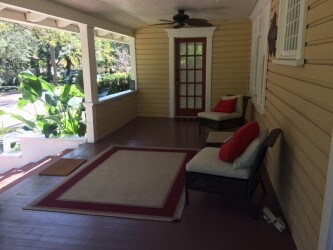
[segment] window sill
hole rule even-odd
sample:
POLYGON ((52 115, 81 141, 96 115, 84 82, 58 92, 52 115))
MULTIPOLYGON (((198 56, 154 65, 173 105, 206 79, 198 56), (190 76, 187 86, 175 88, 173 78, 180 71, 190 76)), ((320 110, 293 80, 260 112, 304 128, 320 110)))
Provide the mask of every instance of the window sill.
POLYGON ((260 113, 259 114, 263 115, 264 113, 265 115, 265 106, 263 107, 257 103, 256 97, 255 96, 251 96, 251 100, 253 104, 256 111, 260 113))
POLYGON ((137 90, 128 90, 124 91, 110 95, 103 97, 99 98, 99 103, 106 102, 104 101, 114 100, 122 97, 128 95, 133 94, 137 92, 137 90))
POLYGON ((295 66, 300 67, 298 66, 303 66, 305 61, 304 60, 304 59, 293 60, 279 59, 275 59, 277 60, 273 60, 272 63, 277 64, 285 65, 290 66, 295 66))

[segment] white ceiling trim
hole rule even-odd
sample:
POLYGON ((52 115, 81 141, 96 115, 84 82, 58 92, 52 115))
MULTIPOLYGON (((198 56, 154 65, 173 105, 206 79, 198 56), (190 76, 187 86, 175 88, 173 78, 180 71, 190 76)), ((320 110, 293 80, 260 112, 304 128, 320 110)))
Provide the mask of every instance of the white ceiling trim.
POLYGON ((98 28, 109 30, 116 33, 133 37, 135 32, 131 29, 118 25, 112 23, 84 13, 74 9, 69 8, 53 2, 42 0, 1 0, 1 2, 11 8, 17 7, 22 8, 26 10, 26 12, 31 11, 45 15, 45 14, 54 19, 58 19, 59 18, 73 21, 73 22, 86 24, 92 27, 100 27, 98 28))
MULTIPOLYGON (((5 8, 3 9, 0 8, 0 19, 19 23, 26 25, 32 25, 42 27, 67 31, 75 33, 80 33, 79 24, 73 22, 73 21, 61 19, 52 19, 46 15, 38 14, 40 13, 26 12, 26 13, 18 11, 7 9, 5 9, 9 6, 4 5, 5 8)), ((95 36, 108 39, 113 40, 124 43, 129 43, 130 37, 116 33, 106 30, 95 28, 95 36)))
POLYGON ((35 13, 31 12, 27 12, 26 14, 25 12, 25 17, 28 22, 40 22, 48 18, 48 16, 43 14, 35 13))

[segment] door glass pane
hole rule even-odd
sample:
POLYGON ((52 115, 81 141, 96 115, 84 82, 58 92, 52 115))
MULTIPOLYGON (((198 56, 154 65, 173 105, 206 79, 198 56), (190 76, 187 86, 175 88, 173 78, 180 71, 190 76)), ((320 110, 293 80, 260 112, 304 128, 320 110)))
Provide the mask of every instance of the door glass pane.
POLYGON ((202 98, 200 97, 196 97, 196 99, 195 108, 200 109, 202 108, 202 98))
POLYGON ((203 43, 201 42, 197 42, 196 45, 196 55, 203 55, 203 43))
POLYGON ((195 47, 194 42, 189 42, 187 46, 187 54, 190 55, 194 55, 194 45, 195 47))
POLYGON ((188 73, 188 79, 187 77, 188 82, 194 82, 194 70, 189 70, 187 71, 188 73))
POLYGON ((194 106, 194 97, 189 97, 188 96, 187 101, 188 99, 187 108, 192 108, 193 110, 194 106))
POLYGON ((196 59, 196 69, 202 69, 202 56, 197 56, 196 59))
POLYGON ((202 76, 202 70, 196 70, 196 82, 202 82, 203 81, 202 76))
POLYGON ((187 57, 187 68, 189 69, 193 69, 194 67, 194 57, 190 56, 192 57, 187 57))
POLYGON ((182 69, 186 69, 186 57, 181 57, 180 62, 180 68, 182 69))
POLYGON ((180 84, 180 95, 185 96, 186 96, 186 84, 180 84))
POLYGON ((180 73, 180 82, 182 83, 186 82, 186 70, 181 70, 180 73))
POLYGON ((198 96, 202 96, 202 84, 196 84, 195 95, 198 96))
POLYGON ((180 55, 186 55, 186 43, 180 43, 180 55))
POLYGON ((188 88, 187 93, 188 96, 193 96, 194 94, 194 84, 188 84, 188 88))
POLYGON ((186 108, 186 97, 181 97, 180 100, 180 108, 186 108))

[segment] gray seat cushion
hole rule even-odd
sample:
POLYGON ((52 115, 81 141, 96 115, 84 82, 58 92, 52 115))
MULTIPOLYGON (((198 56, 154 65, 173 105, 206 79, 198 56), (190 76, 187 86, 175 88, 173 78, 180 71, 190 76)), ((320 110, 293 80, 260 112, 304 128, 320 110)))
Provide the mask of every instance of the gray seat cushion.
POLYGON ((220 176, 237 178, 244 179, 248 179, 251 172, 251 168, 247 168, 235 169, 233 167, 233 163, 223 162, 219 157, 219 152, 220 148, 207 147, 202 149, 199 153, 188 162, 186 166, 186 170, 191 172, 195 172, 214 175, 220 176))
POLYGON ((241 118, 242 116, 242 114, 237 112, 230 113, 226 113, 216 112, 209 111, 205 112, 199 112, 197 117, 204 118, 217 121, 229 120, 230 119, 241 118))

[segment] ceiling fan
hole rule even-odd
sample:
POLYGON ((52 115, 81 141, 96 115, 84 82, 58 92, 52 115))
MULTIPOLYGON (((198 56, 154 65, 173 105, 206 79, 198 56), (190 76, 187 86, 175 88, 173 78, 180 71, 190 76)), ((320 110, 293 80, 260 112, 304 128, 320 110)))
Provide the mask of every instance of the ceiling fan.
POLYGON ((187 24, 191 26, 204 27, 208 27, 212 26, 212 24, 207 22, 207 20, 198 18, 190 18, 189 15, 185 14, 185 10, 183 9, 179 9, 177 14, 173 16, 173 21, 169 20, 165 20, 161 19, 158 21, 162 21, 165 23, 154 24, 149 26, 163 25, 168 24, 176 24, 172 27, 176 29, 181 28, 187 24))

